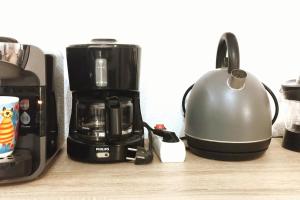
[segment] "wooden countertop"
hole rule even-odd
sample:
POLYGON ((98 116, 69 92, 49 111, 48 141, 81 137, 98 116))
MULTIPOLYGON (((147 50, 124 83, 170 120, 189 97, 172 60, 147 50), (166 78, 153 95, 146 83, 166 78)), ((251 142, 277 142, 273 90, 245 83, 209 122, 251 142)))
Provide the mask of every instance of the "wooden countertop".
POLYGON ((300 199, 300 154, 286 150, 281 147, 281 139, 273 139, 269 150, 261 157, 255 160, 250 161, 232 162, 216 161, 198 157, 188 152, 186 162, 182 163, 172 163, 164 164, 160 163, 157 156, 150 165, 137 166, 131 163, 99 164, 89 164, 72 161, 66 156, 66 149, 60 154, 52 167, 40 179, 30 182, 19 184, 4 186, 0 186, 0 199, 70 199, 74 200, 79 199, 137 199, 141 200, 148 199, 224 199, 228 200, 237 199, 283 199, 287 200, 296 199, 300 199))

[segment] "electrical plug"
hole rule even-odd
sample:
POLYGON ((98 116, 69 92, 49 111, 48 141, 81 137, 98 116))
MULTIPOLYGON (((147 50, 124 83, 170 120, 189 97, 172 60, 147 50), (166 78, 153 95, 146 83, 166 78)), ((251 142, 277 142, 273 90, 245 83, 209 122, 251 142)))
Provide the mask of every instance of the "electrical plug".
POLYGON ((180 142, 179 141, 179 139, 175 133, 175 132, 168 131, 161 129, 154 129, 153 132, 154 134, 159 136, 163 138, 163 142, 172 143, 180 142))
POLYGON ((137 148, 128 148, 128 151, 135 152, 135 157, 126 157, 126 160, 135 161, 133 162, 137 165, 141 165, 151 163, 151 162, 153 159, 153 155, 152 151, 147 150, 143 147, 138 146, 137 148))

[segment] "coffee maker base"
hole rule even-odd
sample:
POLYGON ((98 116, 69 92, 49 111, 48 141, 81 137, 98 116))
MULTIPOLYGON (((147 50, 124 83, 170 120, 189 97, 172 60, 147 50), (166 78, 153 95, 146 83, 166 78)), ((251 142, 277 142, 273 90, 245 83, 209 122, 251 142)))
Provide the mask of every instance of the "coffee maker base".
POLYGON ((1 167, 0 174, 0 181, 3 180, 21 177, 28 176, 32 173, 32 156, 29 150, 23 150, 15 150, 13 154, 6 157, 0 159, 0 169, 1 167))
POLYGON ((67 152, 69 157, 74 160, 83 162, 96 163, 106 163, 119 162, 126 161, 126 157, 135 157, 134 152, 128 150, 128 148, 135 148, 138 146, 144 146, 144 139, 142 135, 134 135, 124 140, 111 144, 92 142, 88 142, 69 136, 67 140, 67 152))

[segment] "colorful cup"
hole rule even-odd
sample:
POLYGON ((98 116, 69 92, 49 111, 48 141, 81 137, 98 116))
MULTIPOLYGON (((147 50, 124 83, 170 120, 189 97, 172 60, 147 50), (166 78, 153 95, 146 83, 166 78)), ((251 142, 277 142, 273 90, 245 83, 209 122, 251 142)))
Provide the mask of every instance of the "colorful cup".
POLYGON ((8 96, 0 96, 0 158, 4 158, 12 154, 14 150, 16 143, 18 133, 19 113, 19 99, 18 97, 8 96))

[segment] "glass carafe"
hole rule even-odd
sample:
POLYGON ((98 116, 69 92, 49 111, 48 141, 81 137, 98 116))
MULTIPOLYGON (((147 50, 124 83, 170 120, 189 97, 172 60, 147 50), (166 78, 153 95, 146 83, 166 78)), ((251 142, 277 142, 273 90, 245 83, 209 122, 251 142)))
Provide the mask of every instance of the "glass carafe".
POLYGON ((113 133, 121 136, 129 134, 132 132, 133 114, 133 105, 131 99, 125 98, 127 99, 121 99, 119 105, 118 112, 120 116, 116 120, 109 117, 109 110, 106 105, 106 101, 99 101, 95 102, 87 101, 79 101, 77 105, 77 126, 78 132, 80 137, 84 139, 97 141, 105 139, 110 133, 106 126, 110 123, 113 126, 118 126, 114 124, 120 123, 120 131, 118 128, 119 133, 113 133), (112 123, 113 120, 115 123, 112 123))

